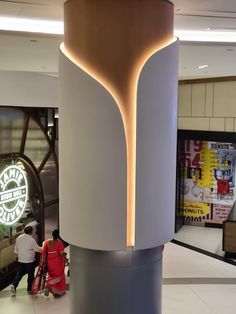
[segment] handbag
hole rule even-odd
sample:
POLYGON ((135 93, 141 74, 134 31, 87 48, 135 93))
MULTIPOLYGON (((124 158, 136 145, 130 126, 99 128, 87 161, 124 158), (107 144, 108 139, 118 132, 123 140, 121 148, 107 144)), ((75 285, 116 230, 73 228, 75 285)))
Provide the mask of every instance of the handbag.
POLYGON ((44 268, 43 263, 40 262, 40 264, 38 268, 37 272, 32 284, 31 292, 34 294, 36 294, 40 292, 44 289, 46 281, 46 274, 44 268))
POLYGON ((31 290, 32 294, 37 294, 39 291, 39 289, 41 281, 41 275, 37 273, 33 281, 31 290))
POLYGON ((43 267, 41 277, 40 286, 39 290, 40 292, 44 291, 46 285, 47 279, 47 269, 45 265, 43 265, 43 267))
POLYGON ((42 255, 41 255, 38 269, 35 277, 33 281, 31 290, 32 294, 35 294, 43 292, 45 288, 47 280, 47 262, 48 252, 46 248, 46 253, 44 261, 43 260, 42 255))

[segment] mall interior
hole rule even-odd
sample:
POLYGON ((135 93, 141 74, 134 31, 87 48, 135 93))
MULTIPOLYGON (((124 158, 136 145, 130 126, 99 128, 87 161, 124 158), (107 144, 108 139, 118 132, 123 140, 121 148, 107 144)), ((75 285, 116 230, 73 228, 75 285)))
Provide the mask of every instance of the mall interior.
POLYGON ((234 314, 236 306, 236 65, 236 2, 219 0, 198 1, 193 0, 19 0, 15 1, 0 1, 0 308, 11 313, 24 314, 111 314, 234 314), (19 266, 14 251, 16 240, 23 233, 26 226, 33 226, 33 237, 40 246, 48 239, 55 228, 59 228, 69 261, 65 268, 66 293, 59 298, 39 292, 33 295, 26 292, 27 278, 23 277, 13 297, 10 286, 19 266))

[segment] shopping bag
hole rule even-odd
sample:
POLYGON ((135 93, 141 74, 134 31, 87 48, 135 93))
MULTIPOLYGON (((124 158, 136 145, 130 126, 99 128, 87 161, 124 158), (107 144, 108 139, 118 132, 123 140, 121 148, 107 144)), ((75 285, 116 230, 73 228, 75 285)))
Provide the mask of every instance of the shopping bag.
POLYGON ((38 268, 38 270, 35 277, 33 281, 31 290, 32 294, 36 294, 42 292, 43 292, 44 289, 46 284, 47 274, 47 270, 46 265, 41 263, 38 268))
POLYGON ((42 292, 44 291, 46 285, 47 277, 47 269, 45 265, 43 265, 41 277, 40 286, 39 291, 42 292))
POLYGON ((32 294, 37 294, 39 292, 41 281, 41 275, 39 274, 37 274, 34 279, 33 281, 31 290, 32 294))

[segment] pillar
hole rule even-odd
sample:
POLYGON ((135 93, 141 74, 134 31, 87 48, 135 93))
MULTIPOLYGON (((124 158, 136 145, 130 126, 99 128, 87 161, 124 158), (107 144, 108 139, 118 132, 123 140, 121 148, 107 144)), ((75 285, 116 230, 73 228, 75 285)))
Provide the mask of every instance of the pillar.
POLYGON ((59 122, 60 145, 60 225, 62 237, 71 244, 71 314, 137 314, 141 313, 160 314, 161 310, 162 252, 164 244, 172 239, 174 230, 175 206, 176 139, 177 123, 177 82, 178 78, 177 53, 177 42, 173 37, 173 5, 168 0, 68 0, 64 6, 65 34, 59 60, 60 90, 59 122))

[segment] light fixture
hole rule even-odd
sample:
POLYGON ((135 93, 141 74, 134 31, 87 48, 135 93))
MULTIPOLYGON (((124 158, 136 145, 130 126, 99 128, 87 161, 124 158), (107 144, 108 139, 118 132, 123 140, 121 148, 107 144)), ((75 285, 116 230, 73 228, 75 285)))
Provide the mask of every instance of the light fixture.
POLYGON ((228 42, 232 43, 236 42, 236 32, 230 31, 216 31, 212 30, 212 32, 210 29, 202 31, 189 30, 185 30, 175 29, 174 34, 175 36, 179 38, 180 41, 201 42, 228 42))
POLYGON ((36 33, 52 34, 59 35, 63 35, 64 31, 64 28, 63 21, 54 20, 50 20, 34 19, 26 18, 12 17, 0 16, 0 30, 11 31, 27 32, 36 33))
MULTIPOLYGON (((11 31, 22 32, 39 33, 59 35, 64 35, 64 25, 63 21, 57 20, 50 20, 36 19, 26 18, 12 17, 0 16, 0 31, 11 31)), ((180 41, 187 41, 210 42, 236 42, 236 32, 232 31, 221 30, 214 30, 209 27, 205 31, 186 30, 176 29, 174 32, 175 36, 179 38, 180 41)))
POLYGON ((58 109, 55 109, 54 118, 56 119, 60 118, 59 117, 58 109))
POLYGON ((202 64, 204 65, 200 65, 199 64, 198 69, 200 69, 208 68, 208 65, 206 64, 202 64))

